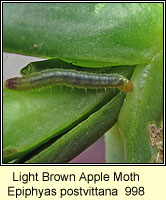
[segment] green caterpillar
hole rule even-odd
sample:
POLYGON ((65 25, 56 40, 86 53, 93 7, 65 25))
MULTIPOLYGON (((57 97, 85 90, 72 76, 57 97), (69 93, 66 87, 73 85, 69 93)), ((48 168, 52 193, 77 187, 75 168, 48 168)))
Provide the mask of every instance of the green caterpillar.
POLYGON ((5 81, 5 87, 10 88, 8 89, 23 90, 27 90, 39 88, 46 86, 58 85, 62 85, 79 88, 99 89, 106 88, 117 88, 124 91, 124 92, 128 92, 133 90, 133 85, 131 81, 130 81, 125 77, 119 74, 100 74, 84 72, 77 71, 69 69, 49 69, 38 72, 37 72, 31 75, 29 75, 22 77, 18 77, 9 79, 5 81))

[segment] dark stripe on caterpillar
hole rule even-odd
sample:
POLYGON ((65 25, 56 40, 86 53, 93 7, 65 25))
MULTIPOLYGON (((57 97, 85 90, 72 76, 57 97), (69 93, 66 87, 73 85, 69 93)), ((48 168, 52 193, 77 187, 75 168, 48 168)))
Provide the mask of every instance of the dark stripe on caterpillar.
POLYGON ((128 92, 133 90, 133 85, 131 81, 130 81, 125 77, 119 74, 114 73, 112 74, 102 74, 83 72, 73 70, 69 69, 48 69, 40 72, 33 73, 33 74, 22 77, 18 77, 9 79, 5 81, 5 87, 10 89, 19 90, 29 90, 43 87, 47 86, 58 85, 62 85, 79 88, 88 88, 92 89, 109 88, 117 88, 123 90, 124 92, 128 92))

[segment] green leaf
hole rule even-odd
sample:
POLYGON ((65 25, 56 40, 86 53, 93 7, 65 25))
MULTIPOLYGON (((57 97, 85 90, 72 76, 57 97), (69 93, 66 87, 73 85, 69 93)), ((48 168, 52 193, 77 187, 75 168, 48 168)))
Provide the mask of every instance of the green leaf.
POLYGON ((118 115, 125 96, 125 94, 124 93, 120 93, 98 111, 93 114, 86 120, 81 123, 59 139, 54 144, 47 148, 37 155, 32 157, 32 159, 28 160, 27 163, 64 163, 68 162, 73 158, 80 153, 87 147, 95 141, 105 133, 117 120, 118 115))
POLYGON ((153 58, 151 62, 142 65, 138 65, 135 70, 131 79, 133 81, 134 87, 133 92, 127 94, 124 104, 122 108, 118 119, 118 123, 120 130, 122 136, 126 145, 125 147, 126 157, 126 162, 131 163, 145 163, 152 162, 157 152, 156 147, 152 146, 152 142, 150 138, 149 125, 152 123, 156 124, 157 127, 159 127, 162 119, 163 113, 163 56, 162 51, 153 58))
POLYGON ((147 62, 162 49, 163 19, 163 3, 3 3, 3 39, 4 51, 22 54, 49 58, 54 57, 64 59, 70 61, 77 62, 78 65, 94 67, 112 66, 115 65, 133 65, 147 62))
POLYGON ((36 147, 47 141, 51 138, 69 130, 74 126, 80 121, 84 119, 100 107, 101 107, 104 102, 106 102, 116 94, 113 91, 106 93, 103 91, 95 92, 97 91, 91 91, 87 93, 83 90, 74 89, 74 91, 70 91, 72 89, 63 87, 62 91, 60 91, 60 87, 53 87, 51 88, 45 88, 40 90, 26 91, 10 91, 6 89, 4 91, 4 106, 3 104, 4 112, 4 141, 3 145, 4 149, 4 159, 13 158, 20 156, 22 156, 36 147))

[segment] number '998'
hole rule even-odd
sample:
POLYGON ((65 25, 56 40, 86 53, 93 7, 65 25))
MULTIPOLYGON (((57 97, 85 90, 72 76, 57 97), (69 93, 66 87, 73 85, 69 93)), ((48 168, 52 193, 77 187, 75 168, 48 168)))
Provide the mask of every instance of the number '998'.
POLYGON ((145 194, 144 189, 144 187, 127 187, 126 186, 125 191, 126 196, 131 196, 129 195, 136 196, 136 195, 143 196, 145 194))

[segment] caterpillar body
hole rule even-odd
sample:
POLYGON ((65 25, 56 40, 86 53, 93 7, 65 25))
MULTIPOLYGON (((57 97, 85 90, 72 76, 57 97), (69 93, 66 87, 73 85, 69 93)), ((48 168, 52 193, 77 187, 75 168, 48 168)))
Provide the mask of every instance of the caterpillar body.
POLYGON ((69 69, 61 69, 55 68, 57 69, 49 69, 34 73, 33 74, 22 77, 17 77, 9 79, 5 81, 5 87, 10 89, 19 90, 29 90, 48 86, 55 85, 62 85, 79 88, 88 88, 92 89, 109 88, 117 88, 125 92, 129 92, 133 90, 133 86, 132 82, 125 77, 119 74, 102 74, 83 72, 78 71, 69 69))

